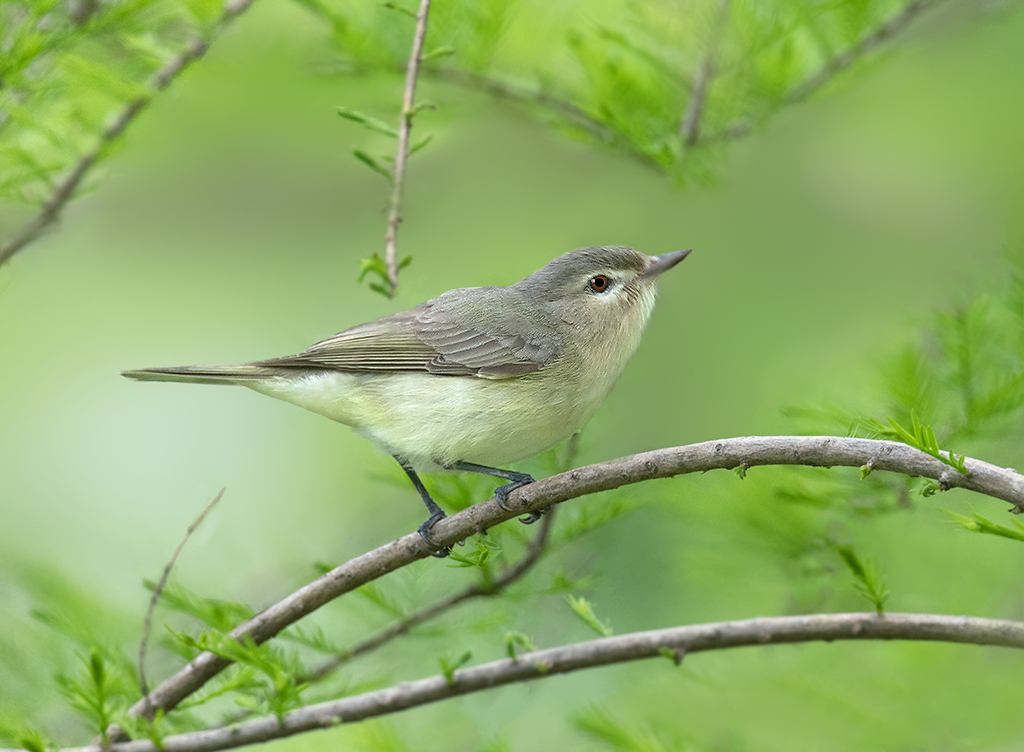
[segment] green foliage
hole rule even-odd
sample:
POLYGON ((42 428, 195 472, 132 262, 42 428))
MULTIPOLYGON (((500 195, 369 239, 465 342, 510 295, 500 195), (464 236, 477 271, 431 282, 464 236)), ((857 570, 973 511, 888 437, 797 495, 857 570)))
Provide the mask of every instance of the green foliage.
POLYGON ((118 710, 125 706, 132 687, 132 680, 117 670, 117 665, 111 662, 99 648, 92 648, 89 653, 78 655, 83 666, 78 674, 58 676, 58 685, 71 707, 89 722, 94 732, 100 735, 104 743, 108 742, 107 729, 113 721, 118 710))
POLYGON ((1016 519, 1010 518, 1011 526, 998 524, 976 513, 969 516, 958 514, 950 511, 944 510, 965 529, 973 532, 994 535, 1024 542, 1024 525, 1016 519))
POLYGON ((883 607, 889 596, 885 580, 878 572, 875 566, 870 562, 863 561, 851 546, 837 546, 836 549, 843 561, 854 577, 856 588, 873 606, 880 616, 883 612, 883 607))
POLYGON ((904 428, 892 418, 888 419, 889 428, 880 425, 876 427, 876 432, 883 437, 902 442, 921 450, 955 469, 963 475, 969 474, 964 465, 965 459, 963 455, 957 456, 952 451, 948 451, 943 456, 932 428, 922 424, 915 410, 911 409, 911 428, 904 428))
MULTIPOLYGON (((371 289, 386 297, 390 297, 389 278, 386 261, 375 251, 371 256, 360 260, 360 270, 356 280, 359 285, 370 273, 381 280, 379 282, 370 282, 371 289)), ((382 173, 390 180, 391 174, 358 148, 353 151, 359 159, 376 171, 382 173)), ((398 270, 401 271, 409 266, 412 261, 412 256, 407 256, 398 261, 398 270)))
POLYGON ((343 648, 337 645, 328 639, 319 625, 308 628, 298 625, 293 625, 280 634, 280 638, 302 645, 320 653, 331 655, 338 655, 348 652, 343 648))
POLYGON ((672 661, 674 665, 678 666, 682 664, 684 655, 679 651, 673 649, 663 645, 659 650, 659 654, 663 657, 667 658, 672 661))
POLYGON ((677 741, 663 739, 649 730, 639 730, 617 719, 604 707, 592 704, 588 709, 575 715, 573 721, 577 730, 618 752, 682 752, 687 748, 677 741))
POLYGON ((248 635, 242 642, 218 632, 203 633, 196 638, 184 632, 175 631, 168 627, 173 636, 184 645, 197 650, 210 652, 240 665, 249 667, 256 672, 235 682, 231 689, 236 692, 235 702, 246 709, 259 714, 271 713, 281 719, 288 712, 302 706, 301 692, 309 685, 298 678, 306 673, 295 654, 289 654, 277 646, 267 643, 258 646, 248 635))
MULTIPOLYGON (((503 0, 458 0, 432 6, 427 41, 433 47, 422 58, 424 76, 500 93, 515 89, 515 100, 531 105, 567 136, 627 153, 678 178, 710 178, 723 145, 734 135, 754 128, 803 94, 800 86, 825 66, 830 59, 855 47, 860 39, 900 13, 910 1, 866 0, 856 3, 795 3, 782 0, 756 4, 731 4, 727 18, 719 18, 717 0, 703 0, 680 14, 677 9, 650 3, 629 4, 589 25, 566 24, 556 8, 536 5, 517 18, 503 0), (693 94, 695 72, 711 47, 716 50, 716 73, 703 106, 698 149, 684 148, 679 139, 680 123, 693 94)), ((298 0, 324 22, 333 44, 353 71, 381 70, 395 75, 404 72, 409 53, 409 25, 394 23, 395 11, 414 19, 414 12, 391 2, 372 8, 352 0, 298 0)))
POLYGON ((355 592, 362 596, 389 615, 398 618, 403 618, 406 614, 404 609, 395 600, 384 594, 377 582, 370 582, 358 588, 355 592))
MULTIPOLYGON (((398 135, 398 131, 382 121, 376 119, 359 112, 354 111, 343 107, 338 107, 338 113, 341 117, 363 125, 370 130, 397 139, 398 135)), ((379 170, 380 168, 371 165, 371 169, 379 170)), ((390 181, 391 175, 385 171, 387 177, 390 181)))
MULTIPOLYGON (((55 185, 85 153, 95 148, 112 115, 149 93, 148 79, 158 68, 179 53, 190 34, 209 34, 220 13, 220 3, 212 0, 127 0, 120 2, 32 2, 28 0, 6 0, 0 7, 0 93, 0 202, 39 205, 51 195, 55 185)), ((103 149, 99 157, 107 157, 112 151, 103 149)))
MULTIPOLYGON (((179 584, 174 580, 169 580, 160 594, 160 604, 169 609, 192 617, 215 630, 226 633, 255 614, 247 604, 227 601, 201 596, 179 584)), ((156 583, 145 579, 142 584, 150 591, 156 590, 156 583)))
POLYGON ((577 617, 592 630, 602 637, 608 637, 612 635, 613 631, 608 623, 600 621, 594 612, 593 605, 584 598, 567 595, 566 602, 577 617))
POLYGON ((493 581, 493 564, 495 557, 501 553, 501 546, 490 536, 476 536, 469 541, 466 552, 462 553, 453 549, 449 557, 451 561, 450 566, 461 568, 475 567, 479 568, 484 586, 488 586, 493 581))
POLYGON ((26 727, 9 727, 4 724, 0 723, 0 741, 13 744, 30 752, 50 752, 58 748, 56 744, 49 740, 40 731, 26 727))
POLYGON ((454 659, 444 656, 439 656, 438 661, 443 675, 446 681, 449 685, 454 685, 454 672, 468 663, 472 657, 472 651, 467 650, 454 659))
POLYGON ((504 638, 507 656, 511 659, 516 661, 517 653, 517 646, 528 652, 533 652, 537 649, 530 637, 520 632, 512 631, 506 633, 504 638))
MULTIPOLYGON (((372 170, 386 179, 389 183, 393 183, 394 179, 390 171, 381 165, 378 161, 361 149, 357 147, 353 147, 353 153, 356 158, 372 170)), ((372 258, 361 260, 361 267, 359 276, 356 282, 361 282, 368 272, 373 272, 381 275, 381 269, 385 280, 387 277, 386 264, 375 252, 372 258)))

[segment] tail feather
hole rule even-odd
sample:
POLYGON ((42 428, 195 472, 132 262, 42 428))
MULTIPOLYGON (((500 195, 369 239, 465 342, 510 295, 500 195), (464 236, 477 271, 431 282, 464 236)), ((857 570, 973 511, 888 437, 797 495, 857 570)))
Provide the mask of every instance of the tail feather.
POLYGON ((209 367, 189 366, 142 369, 123 371, 121 375, 134 380, 212 384, 243 384, 247 382, 269 378, 280 375, 279 370, 255 365, 238 365, 236 366, 219 366, 209 367))

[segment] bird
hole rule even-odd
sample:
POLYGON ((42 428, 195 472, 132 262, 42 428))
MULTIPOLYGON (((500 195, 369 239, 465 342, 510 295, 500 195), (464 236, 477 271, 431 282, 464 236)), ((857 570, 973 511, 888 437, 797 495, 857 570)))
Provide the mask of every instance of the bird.
MULTIPOLYGON (((432 541, 429 529, 446 515, 422 484, 419 472, 473 472, 509 481, 495 490, 495 500, 506 512, 509 492, 535 481, 531 475, 499 467, 537 456, 579 432, 602 404, 635 352, 654 307, 659 276, 691 254, 687 249, 651 257, 625 246, 595 246, 569 251, 513 285, 453 289, 410 309, 355 326, 315 344, 299 354, 227 366, 186 366, 125 370, 121 375, 136 380, 238 385, 299 406, 350 427, 397 460, 430 513, 417 530, 438 557, 449 552, 432 541)), ((543 512, 535 512, 521 520, 534 523, 543 512)))

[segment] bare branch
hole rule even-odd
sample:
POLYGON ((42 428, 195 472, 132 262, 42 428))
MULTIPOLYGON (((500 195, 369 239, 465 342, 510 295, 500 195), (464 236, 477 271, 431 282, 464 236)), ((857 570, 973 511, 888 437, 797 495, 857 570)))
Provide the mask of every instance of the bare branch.
MULTIPOLYGON (((659 657, 670 658, 677 663, 687 654, 740 647, 843 640, 914 640, 1024 648, 1024 622, 959 616, 891 613, 882 616, 872 613, 841 613, 763 618, 685 626, 620 635, 538 651, 455 671, 450 679, 439 675, 376 691, 300 708, 280 718, 271 717, 233 726, 165 737, 160 748, 169 752, 207 752, 238 747, 397 712, 454 697, 492 689, 503 685, 546 678, 588 668, 659 657)), ((109 745, 104 752, 156 752, 157 747, 147 739, 109 745)), ((98 744, 65 752, 101 752, 98 744)))
POLYGON ((145 656, 151 628, 152 617, 160 597, 165 588, 171 571, 178 557, 191 536, 208 514, 217 504, 224 495, 226 488, 222 488, 216 496, 198 516, 188 528, 184 537, 179 544, 164 569, 161 577, 153 592, 145 617, 138 658, 138 672, 141 692, 144 697, 148 697, 149 690, 145 675, 145 656))
POLYGON ((715 19, 711 29, 704 56, 701 60, 694 78, 686 109, 681 124, 679 134, 685 147, 692 147, 698 142, 700 131, 700 124, 712 78, 715 73, 719 44, 727 26, 730 9, 730 0, 719 0, 715 19))
MULTIPOLYGON (((450 546, 509 519, 582 496, 648 480, 710 470, 771 465, 798 465, 824 467, 869 465, 874 471, 887 471, 937 480, 943 489, 960 487, 1012 503, 1016 512, 1024 511, 1024 475, 974 459, 966 459, 967 476, 927 454, 899 442, 826 436, 781 436, 732 438, 646 452, 618 461, 600 463, 564 472, 513 491, 508 498, 508 512, 497 505, 493 497, 439 521, 431 531, 436 546, 450 546)), ((414 532, 341 565, 234 629, 229 635, 240 640, 249 635, 257 643, 265 642, 293 623, 341 595, 431 554, 433 548, 414 532)), ((147 703, 168 711, 230 664, 228 660, 207 652, 199 655, 131 709, 132 714, 146 714, 147 703)))
MULTIPOLYGON (((104 149, 123 134, 125 130, 152 101, 157 93, 163 90, 186 68, 205 54, 211 42, 201 36, 196 36, 186 46, 182 52, 163 67, 150 80, 148 93, 130 102, 102 132, 95 147, 82 155, 69 174, 57 184, 53 192, 45 202, 39 214, 19 231, 15 236, 0 246, 0 265, 6 261, 38 237, 59 219, 62 210, 75 193, 83 179, 98 160, 104 149)), ((231 0, 225 5, 218 23, 221 28, 249 8, 254 0, 231 0)))
POLYGON ((341 665, 359 656, 373 651, 395 638, 407 633, 413 628, 449 610, 462 602, 478 597, 496 595, 528 572, 540 559, 544 551, 554 517, 554 508, 542 518, 540 529, 528 548, 527 553, 515 564, 506 569, 490 583, 474 583, 459 593, 439 601, 403 618, 375 635, 357 644, 345 653, 337 655, 314 668, 308 675, 299 678, 299 683, 319 681, 329 675, 341 665))
POLYGON ((399 263, 397 257, 397 230, 401 220, 400 209, 401 194, 405 171, 405 167, 409 152, 409 141, 413 118, 416 114, 415 101, 415 91, 420 67, 431 0, 422 0, 416 18, 416 27, 411 54, 407 69, 402 111, 398 137, 398 144, 394 166, 392 191, 386 236, 385 263, 387 268, 389 287, 389 297, 394 297, 398 287, 399 263))

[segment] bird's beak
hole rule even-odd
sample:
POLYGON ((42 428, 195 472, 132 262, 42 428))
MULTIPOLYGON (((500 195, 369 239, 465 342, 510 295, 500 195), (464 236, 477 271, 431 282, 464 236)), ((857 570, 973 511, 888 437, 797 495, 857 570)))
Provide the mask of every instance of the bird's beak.
POLYGON ((684 259, 690 254, 692 249, 688 249, 668 253, 652 257, 652 263, 643 271, 642 276, 646 278, 653 278, 672 268, 684 259))

